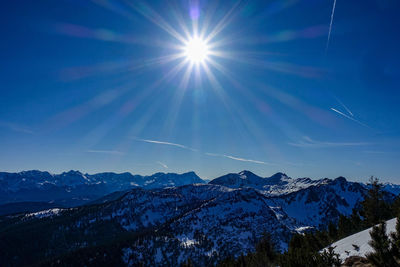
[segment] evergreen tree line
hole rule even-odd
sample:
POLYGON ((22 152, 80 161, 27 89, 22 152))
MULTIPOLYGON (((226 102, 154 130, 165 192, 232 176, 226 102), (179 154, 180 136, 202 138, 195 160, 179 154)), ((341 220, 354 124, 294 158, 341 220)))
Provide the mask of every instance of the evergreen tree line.
POLYGON ((302 234, 294 234, 289 242, 287 251, 283 253, 278 252, 274 243, 269 235, 265 235, 257 245, 255 251, 246 255, 242 255, 237 258, 231 257, 220 262, 219 266, 223 267, 272 266, 297 267, 314 267, 341 266, 342 263, 337 254, 334 253, 334 248, 330 247, 321 253, 319 252, 330 244, 345 237, 374 226, 370 233, 372 239, 370 244, 374 251, 367 255, 367 259, 373 266, 380 267, 400 267, 400 195, 393 200, 383 190, 383 186, 377 178, 371 177, 368 185, 369 188, 365 197, 358 207, 354 208, 350 216, 341 215, 336 224, 332 222, 325 229, 312 231, 302 234), (385 221, 397 216, 396 232, 392 233, 390 237, 386 234, 386 225, 385 221))
POLYGON ((370 245, 374 250, 374 252, 368 254, 367 257, 368 260, 372 265, 382 267, 400 267, 400 215, 397 218, 395 232, 391 233, 389 237, 386 233, 386 222, 384 221, 378 225, 374 226, 370 232, 371 238, 370 245))

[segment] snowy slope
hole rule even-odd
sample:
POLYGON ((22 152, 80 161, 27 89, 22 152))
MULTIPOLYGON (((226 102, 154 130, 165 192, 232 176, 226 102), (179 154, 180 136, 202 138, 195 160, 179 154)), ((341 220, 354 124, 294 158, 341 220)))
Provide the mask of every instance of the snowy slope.
POLYGON ((69 217, 83 212, 86 216, 80 217, 64 226, 73 231, 93 228, 110 223, 116 225, 125 231, 138 232, 148 229, 153 229, 160 234, 144 240, 143 247, 137 248, 137 244, 125 247, 124 254, 127 262, 136 263, 138 259, 153 259, 146 264, 152 265, 162 258, 153 258, 155 251, 159 251, 160 255, 172 255, 176 261, 168 262, 172 265, 178 265, 188 258, 204 263, 232 255, 236 256, 254 250, 254 246, 264 233, 270 233, 280 249, 285 250, 291 235, 296 232, 301 232, 312 227, 316 227, 336 218, 341 213, 349 213, 360 198, 363 188, 357 184, 354 185, 342 178, 317 186, 312 186, 291 193, 273 197, 256 189, 247 187, 234 189, 219 185, 207 184, 196 184, 160 189, 150 189, 136 188, 126 193, 118 199, 104 204, 95 209, 82 207, 75 210, 68 209, 55 215, 52 210, 30 214, 23 219, 51 216, 59 216, 63 214, 69 217), (161 232, 169 234, 160 236, 161 232))
MULTIPOLYGON (((285 225, 286 221, 278 218, 273 210, 266 205, 266 197, 253 189, 239 189, 226 191, 220 186, 221 193, 188 211, 181 214, 169 221, 168 226, 170 233, 167 237, 156 240, 146 240, 140 248, 135 244, 124 249, 124 261, 133 265, 138 264, 138 259, 146 259, 146 265, 158 265, 162 261, 168 266, 179 266, 185 259, 190 258, 200 266, 204 266, 216 259, 226 258, 230 255, 238 256, 243 253, 253 251, 256 243, 261 237, 263 233, 270 233, 280 248, 286 249, 291 235, 295 230, 291 225, 285 225), (169 255, 166 259, 158 255, 169 255), (152 253, 156 250, 160 253, 152 253)), ((202 186, 203 191, 207 186, 202 186)))
MULTIPOLYGON (((337 220, 340 214, 350 214, 352 210, 362 199, 367 189, 362 184, 350 182, 341 177, 284 194, 278 195, 265 194, 263 190, 247 187, 232 188, 215 184, 193 184, 176 187, 149 189, 138 187, 120 193, 95 205, 64 209, 52 209, 28 214, 19 220, 15 218, 16 230, 22 232, 27 228, 18 229, 18 224, 22 227, 33 225, 42 231, 53 222, 58 222, 46 235, 36 237, 44 247, 40 250, 47 255, 56 256, 58 252, 53 250, 58 236, 69 235, 67 247, 87 247, 97 245, 98 238, 105 235, 110 237, 138 235, 141 239, 135 239, 123 245, 120 252, 125 262, 134 265, 142 261, 148 266, 162 265, 178 266, 189 257, 200 266, 205 266, 229 255, 239 255, 255 249, 255 245, 264 233, 269 233, 280 249, 285 250, 291 235, 308 229, 326 226, 329 222, 337 220)), ((277 183, 287 178, 277 174, 270 182, 277 183)), ((14 235, 5 236, 20 246, 14 235)), ((241 179, 247 179, 248 175, 243 173, 241 179)), ((251 177, 252 181, 260 181, 255 177, 251 177)), ((238 184, 235 177, 232 184, 238 184)), ((167 182, 171 177, 165 176, 167 182)), ((158 179, 156 174, 154 180, 158 179)))
MULTIPOLYGON (((334 247, 335 253, 339 254, 341 260, 345 260, 347 258, 351 256, 360 256, 364 257, 364 256, 369 253, 374 251, 368 243, 371 239, 370 234, 372 227, 370 228, 352 235, 338 241, 329 246, 334 247), (352 246, 355 245, 356 247, 352 246)), ((387 229, 386 229, 388 236, 391 232, 395 232, 396 218, 387 221, 387 229)))
MULTIPOLYGON (((291 235, 306 226, 298 224, 277 207, 268 207, 268 197, 262 194, 258 190, 250 188, 231 189, 223 186, 207 184, 194 184, 185 186, 160 189, 152 189, 134 188, 115 200, 94 206, 87 206, 65 209, 53 209, 26 214, 18 224, 28 224, 32 222, 40 226, 39 220, 45 224, 56 219, 59 223, 49 235, 53 238, 63 235, 67 228, 69 233, 81 233, 78 240, 70 239, 74 246, 85 247, 94 244, 86 242, 97 236, 102 229, 107 229, 111 226, 124 236, 128 233, 150 233, 143 236, 140 244, 134 242, 123 247, 124 259, 134 265, 139 263, 139 259, 146 259, 146 266, 159 265, 159 261, 168 262, 168 266, 178 266, 189 257, 203 266, 210 262, 233 255, 238 256, 242 253, 253 251, 257 242, 264 233, 270 233, 278 246, 282 249, 286 249, 291 235)), ((49 239, 43 240, 43 244, 51 244, 57 240, 49 239)), ((43 249, 52 251, 52 246, 43 249)))
POLYGON ((310 186, 306 188, 284 195, 271 197, 267 203, 271 206, 280 207, 287 216, 296 220, 299 224, 309 226, 317 227, 327 225, 331 221, 335 221, 339 218, 340 214, 348 215, 351 214, 352 210, 363 198, 365 193, 365 189, 362 185, 348 181, 342 177, 332 180, 330 180, 325 183, 310 186))

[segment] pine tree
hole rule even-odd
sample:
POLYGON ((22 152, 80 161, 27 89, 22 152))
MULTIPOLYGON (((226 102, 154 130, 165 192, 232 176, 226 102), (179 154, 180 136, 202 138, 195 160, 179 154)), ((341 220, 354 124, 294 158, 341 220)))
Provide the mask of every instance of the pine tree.
POLYGON ((338 232, 338 237, 341 238, 345 237, 351 234, 352 234, 352 229, 351 222, 349 218, 343 215, 340 215, 338 222, 338 227, 337 234, 338 232))
POLYGON ((378 225, 374 226, 370 233, 371 237, 371 241, 369 242, 370 246, 374 249, 374 252, 367 254, 367 258, 374 266, 381 267, 395 267, 399 266, 395 260, 392 254, 391 249, 391 243, 386 233, 386 222, 383 222, 378 225))
POLYGON ((308 233, 304 234, 294 234, 291 239, 289 243, 289 247, 287 252, 280 256, 279 261, 279 266, 292 267, 307 267, 311 266, 316 267, 325 266, 322 261, 318 250, 321 249, 320 245, 318 241, 312 233, 308 233))
POLYGON ((263 238, 261 240, 256 246, 256 250, 254 254, 250 255, 251 256, 249 260, 250 262, 250 266, 275 266, 274 263, 276 260, 278 255, 275 249, 275 245, 270 234, 264 234, 263 238))
POLYGON ((400 216, 398 216, 396 222, 396 227, 395 232, 391 233, 391 252, 396 261, 399 262, 400 260, 400 216))
POLYGON ((330 241, 335 240, 337 238, 338 234, 338 230, 336 226, 332 221, 330 224, 329 222, 328 229, 328 235, 330 239, 330 241))
POLYGON ((328 249, 324 250, 321 254, 319 258, 319 262, 318 266, 341 267, 342 262, 340 259, 338 254, 334 252, 334 247, 329 247, 328 249))
POLYGON ((369 183, 370 188, 365 199, 361 203, 362 207, 361 214, 364 218, 368 226, 376 225, 381 221, 385 219, 390 215, 390 211, 388 206, 384 200, 384 194, 382 189, 382 185, 377 178, 371 176, 369 183))

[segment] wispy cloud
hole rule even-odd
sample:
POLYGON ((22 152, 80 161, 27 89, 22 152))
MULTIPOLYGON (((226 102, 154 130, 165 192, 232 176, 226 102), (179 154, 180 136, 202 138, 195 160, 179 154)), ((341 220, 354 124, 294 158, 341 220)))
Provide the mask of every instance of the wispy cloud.
POLYGON ((218 157, 222 157, 238 161, 249 162, 259 164, 272 165, 269 163, 257 160, 243 158, 229 155, 221 154, 209 153, 205 153, 205 155, 218 157))
POLYGON ((173 146, 178 147, 183 149, 187 149, 193 151, 198 151, 198 150, 181 144, 169 142, 156 140, 143 139, 133 138, 136 140, 142 142, 157 144, 173 146))
POLYGON ((27 134, 34 134, 34 131, 33 131, 27 127, 18 124, 2 121, 0 121, 0 128, 4 128, 12 131, 27 134))
POLYGON ((337 101, 349 114, 350 115, 353 117, 354 117, 354 115, 350 109, 342 102, 339 98, 335 97, 337 101))
POLYGON ((335 147, 355 146, 365 146, 372 145, 372 143, 364 142, 330 142, 316 141, 312 139, 309 137, 305 136, 302 140, 296 143, 291 142, 287 144, 298 147, 302 147, 307 148, 305 147, 314 148, 335 147))
POLYGON ((333 4, 333 8, 332 9, 330 22, 328 35, 326 47, 326 51, 328 50, 331 34, 333 23, 334 16, 336 5, 336 0, 334 0, 333 4))
POLYGON ((124 153, 119 151, 113 150, 88 150, 85 152, 90 153, 106 154, 119 155, 123 155, 124 153))
POLYGON ((159 161, 155 162, 157 163, 166 169, 168 169, 168 166, 166 164, 159 161))
POLYGON ((333 111, 340 115, 344 116, 344 117, 353 121, 361 125, 370 129, 372 129, 371 127, 364 123, 352 117, 347 115, 340 111, 334 108, 329 108, 333 111))
MULTIPOLYGON (((248 162, 252 163, 268 165, 272 165, 272 163, 268 163, 263 161, 256 160, 244 158, 230 155, 223 154, 209 153, 204 153, 204 155, 216 157, 222 157, 237 161, 248 162)), ((192 148, 181 144, 163 141, 135 138, 133 138, 137 141, 149 143, 164 145, 179 147, 180 148, 190 150, 195 152, 202 153, 202 152, 197 149, 192 148)), ((156 162, 159 164, 163 166, 164 168, 164 165, 168 168, 166 165, 161 163, 162 162, 156 162)))

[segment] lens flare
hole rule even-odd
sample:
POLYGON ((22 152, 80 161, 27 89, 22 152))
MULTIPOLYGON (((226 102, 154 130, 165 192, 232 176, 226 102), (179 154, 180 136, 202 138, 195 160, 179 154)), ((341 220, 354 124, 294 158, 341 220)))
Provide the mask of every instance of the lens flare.
POLYGON ((208 58, 209 52, 209 48, 207 42, 198 37, 194 37, 187 41, 184 48, 184 53, 187 59, 191 61, 193 63, 202 63, 208 58))

